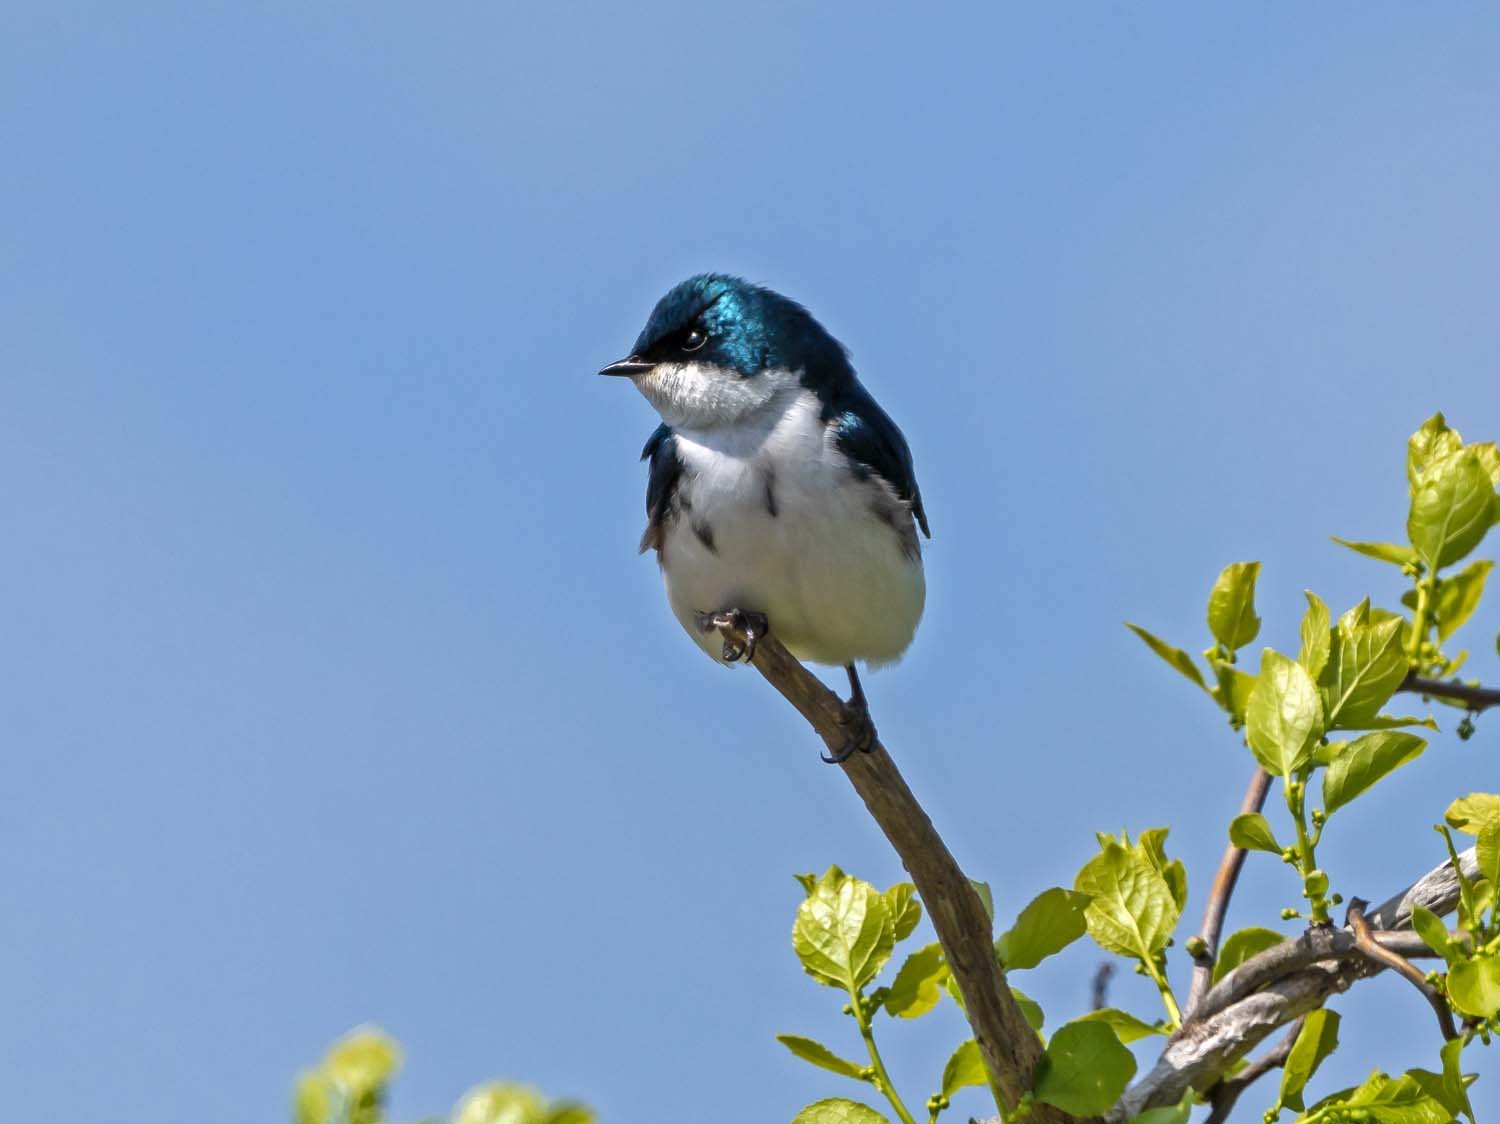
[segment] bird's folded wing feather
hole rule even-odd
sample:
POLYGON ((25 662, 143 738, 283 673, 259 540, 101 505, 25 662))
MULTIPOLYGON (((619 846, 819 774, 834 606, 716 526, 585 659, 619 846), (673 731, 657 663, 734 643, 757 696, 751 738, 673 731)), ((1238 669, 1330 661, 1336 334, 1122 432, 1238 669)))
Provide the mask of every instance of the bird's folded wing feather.
POLYGON ((639 547, 641 553, 650 548, 660 549, 664 525, 673 507, 676 488, 682 473, 682 464, 676 452, 673 431, 663 423, 651 435, 642 451, 641 459, 649 462, 646 503, 648 522, 639 547))
POLYGON ((912 514, 926 537, 931 537, 909 449, 898 427, 861 386, 835 398, 828 408, 828 423, 833 430, 836 446, 856 467, 885 481, 910 506, 912 514))

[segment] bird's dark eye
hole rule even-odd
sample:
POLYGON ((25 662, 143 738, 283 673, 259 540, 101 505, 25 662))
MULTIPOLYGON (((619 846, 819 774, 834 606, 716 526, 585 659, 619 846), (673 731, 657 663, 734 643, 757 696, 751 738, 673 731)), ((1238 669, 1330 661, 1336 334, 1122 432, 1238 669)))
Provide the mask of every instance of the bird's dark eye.
POLYGON ((706 343, 707 337, 705 332, 696 327, 690 329, 685 333, 681 347, 684 352, 692 352, 698 350, 706 343))

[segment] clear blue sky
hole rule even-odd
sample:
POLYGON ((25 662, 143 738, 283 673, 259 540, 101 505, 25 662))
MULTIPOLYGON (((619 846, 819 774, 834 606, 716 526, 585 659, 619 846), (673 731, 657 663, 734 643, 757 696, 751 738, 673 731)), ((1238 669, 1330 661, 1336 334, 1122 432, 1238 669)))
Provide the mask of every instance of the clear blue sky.
MULTIPOLYGON (((645 477, 635 458, 655 419, 631 388, 592 373, 624 352, 660 291, 699 269, 735 270, 803 299, 851 349, 863 377, 909 435, 932 523, 927 616, 907 660, 868 682, 881 731, 961 859, 1010 915, 1040 888, 1070 881, 1100 831, 1168 824, 1193 886, 1188 934, 1250 766, 1222 720, 1120 627, 1130 617, 1198 650, 1207 586, 1226 561, 1263 558, 1264 641, 1293 648, 1305 585, 1342 609, 1368 592, 1395 601, 1395 573, 1337 550, 1324 536, 1397 537, 1404 517, 1403 438, 1438 407, 1472 438, 1499 438, 1500 18, 1488 5, 1058 7, 636 4, 118 3, 11 0, 0 13, 0 683, 6 797, 0 832, 0 1081, 6 1117, 257 1123, 281 1118, 292 1073, 353 1023, 376 1019, 409 1048, 394 1107, 402 1118, 445 1109, 470 1082, 508 1074, 592 1101, 610 1121, 779 1121, 841 1082, 792 1060, 771 1035, 798 1030, 855 1049, 834 997, 803 977, 788 945, 798 872, 837 863, 885 884, 901 872, 843 778, 759 677, 710 665, 670 618, 651 559, 636 557, 645 477)), ((1325 858, 1339 888, 1378 899, 1441 858, 1430 827, 1449 798, 1500 776, 1500 720, 1463 746, 1450 736, 1330 831, 1325 858)), ((1384 978, 1346 1000, 1344 1075, 1435 1061, 1436 1035, 1419 996, 1384 978)), ((960 1028, 951 1008, 932 1028, 891 1026, 889 1051, 914 1099, 924 1098, 960 1028)), ((1080 950, 1022 981, 1058 1022, 1083 1008, 1094 955, 1080 950)), ((1296 899, 1284 868, 1252 857, 1236 926, 1296 899)), ((1475 672, 1498 679, 1493 604, 1471 630, 1475 672)), ((1488 1060, 1477 1101, 1500 1108, 1500 1062, 1488 1060)), ((1127 977, 1115 997, 1150 1015, 1154 996, 1127 977)))

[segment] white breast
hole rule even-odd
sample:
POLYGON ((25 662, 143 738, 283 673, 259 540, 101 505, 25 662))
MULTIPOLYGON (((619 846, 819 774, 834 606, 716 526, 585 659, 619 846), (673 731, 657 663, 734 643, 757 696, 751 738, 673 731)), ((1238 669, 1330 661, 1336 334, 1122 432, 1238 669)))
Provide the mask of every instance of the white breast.
POLYGON ((671 607, 684 627, 714 659, 721 658, 721 638, 699 633, 696 615, 730 607, 766 613, 772 631, 798 657, 823 664, 890 663, 899 657, 912 640, 925 601, 925 581, 909 506, 877 477, 858 478, 822 423, 818 399, 788 376, 765 410, 733 427, 705 431, 677 430, 676 447, 685 469, 678 486, 678 513, 663 531, 660 560, 671 607))

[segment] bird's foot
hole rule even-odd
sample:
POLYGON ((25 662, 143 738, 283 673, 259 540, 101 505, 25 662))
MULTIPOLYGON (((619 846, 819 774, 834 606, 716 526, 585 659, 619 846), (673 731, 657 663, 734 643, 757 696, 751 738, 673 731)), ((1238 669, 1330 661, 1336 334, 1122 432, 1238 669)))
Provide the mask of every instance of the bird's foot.
POLYGON ((697 614, 697 625, 703 633, 718 631, 723 635, 722 655, 724 660, 731 663, 741 660, 748 663, 752 661, 758 641, 769 632, 768 617, 762 613, 737 609, 724 609, 713 612, 697 614))
POLYGON ((866 702, 861 696, 846 702, 840 725, 849 728, 843 744, 831 754, 821 754, 821 759, 828 764, 842 764, 856 752, 872 753, 878 735, 866 702))

